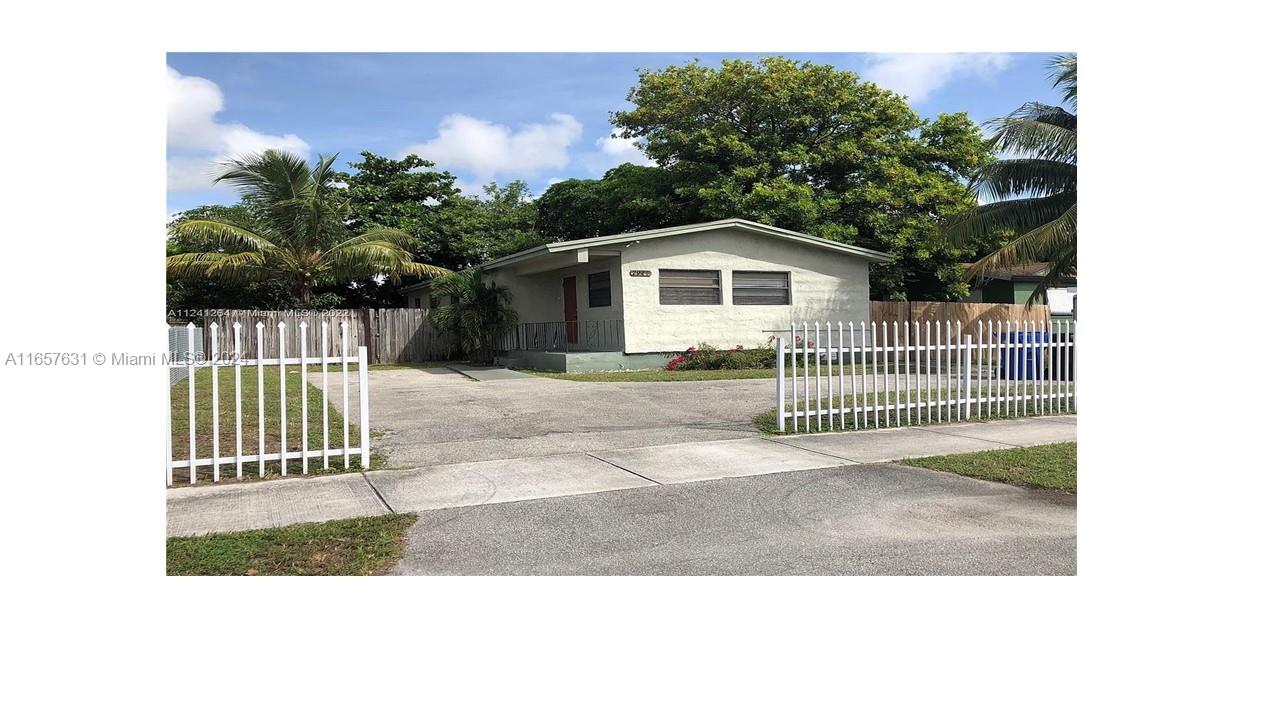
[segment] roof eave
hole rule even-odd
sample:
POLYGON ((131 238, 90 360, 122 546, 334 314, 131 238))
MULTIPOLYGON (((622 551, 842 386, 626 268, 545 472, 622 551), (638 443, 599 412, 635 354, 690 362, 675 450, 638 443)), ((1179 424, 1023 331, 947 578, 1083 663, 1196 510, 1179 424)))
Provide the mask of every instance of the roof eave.
POLYGON ((822 238, 736 218, 724 220, 606 236, 579 239, 537 246, 481 265, 483 271, 515 264, 547 254, 639 241, 647 239, 661 238, 732 227, 800 242, 845 254, 858 256, 874 262, 890 262, 893 256, 882 252, 836 242, 822 238))

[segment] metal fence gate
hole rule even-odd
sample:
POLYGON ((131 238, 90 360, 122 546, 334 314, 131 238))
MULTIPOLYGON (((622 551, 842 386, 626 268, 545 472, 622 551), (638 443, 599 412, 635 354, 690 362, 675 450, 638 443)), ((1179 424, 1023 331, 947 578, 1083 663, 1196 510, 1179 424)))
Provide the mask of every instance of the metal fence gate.
POLYGON ((776 337, 776 428, 778 432, 807 432, 916 425, 993 418, 1076 412, 1075 321, 979 323, 976 334, 962 334, 961 323, 866 323, 806 323, 776 337))
MULTIPOLYGON (((318 459, 323 470, 340 461, 345 469, 351 467, 353 454, 364 469, 370 467, 368 373, 368 350, 362 344, 351 354, 346 321, 340 324, 337 356, 329 354, 329 325, 322 325, 318 356, 308 352, 308 323, 302 321, 291 339, 284 322, 278 324, 275 344, 264 343, 264 323, 257 322, 253 358, 246 357, 239 323, 232 324, 232 348, 220 348, 217 322, 209 324, 211 344, 208 354, 188 353, 165 370, 186 372, 185 433, 177 449, 186 457, 175 457, 173 406, 182 400, 170 393, 166 407, 166 485, 173 485, 175 470, 186 470, 188 482, 196 483, 200 468, 208 468, 211 481, 219 482, 225 470, 240 479, 249 465, 249 473, 265 477, 268 462, 277 463, 280 475, 289 474, 289 460, 298 460, 302 475, 313 471, 312 459, 318 459), (331 364, 341 375, 341 443, 331 437, 329 376, 331 364), (314 448, 309 425, 309 396, 313 393, 308 377, 316 365, 321 377, 319 446, 314 448), (357 445, 352 445, 349 379, 352 364, 356 375, 359 412, 357 445), (287 381, 292 367, 300 369, 300 409, 296 418, 291 416, 287 381), (268 367, 278 385, 278 418, 266 415, 268 367), (230 391, 234 408, 227 419, 233 423, 234 438, 224 436, 222 404, 230 391), (251 405, 250 433, 246 433, 245 404, 251 405), (245 384, 257 389, 246 404, 245 384), (290 355, 289 346, 297 349, 296 355, 290 355)), ((194 323, 186 325, 187 348, 199 347, 194 323)))

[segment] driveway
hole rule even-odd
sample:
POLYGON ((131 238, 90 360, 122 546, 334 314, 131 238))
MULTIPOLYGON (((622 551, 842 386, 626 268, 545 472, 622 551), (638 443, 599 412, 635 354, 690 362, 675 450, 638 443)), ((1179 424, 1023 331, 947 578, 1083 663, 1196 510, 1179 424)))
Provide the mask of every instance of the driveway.
POLYGON ((768 408, 773 396, 773 380, 732 380, 708 382, 588 383, 528 376, 522 379, 476 382, 446 368, 401 368, 369 371, 373 448, 387 455, 390 467, 418 467, 440 464, 527 457, 758 436, 751 417, 768 408))
POLYGON ((1075 496, 1031 490, 899 465, 876 464, 838 467, 677 485, 655 486, 584 495, 421 512, 410 533, 406 555, 394 571, 398 574, 495 575, 1073 575, 1076 571, 1075 496))

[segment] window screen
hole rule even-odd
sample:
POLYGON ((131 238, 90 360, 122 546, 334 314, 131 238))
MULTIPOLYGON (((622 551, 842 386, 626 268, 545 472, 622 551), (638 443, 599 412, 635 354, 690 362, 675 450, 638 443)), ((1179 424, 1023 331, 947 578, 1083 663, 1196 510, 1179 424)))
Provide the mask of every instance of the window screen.
POLYGON ((611 294, 610 273, 606 271, 588 275, 588 307, 606 307, 611 305, 611 294))
POLYGON ((659 270, 659 295, 660 305, 721 305, 720 272, 715 270, 659 270))
POLYGON ((790 305, 789 272, 733 271, 733 305, 790 305))

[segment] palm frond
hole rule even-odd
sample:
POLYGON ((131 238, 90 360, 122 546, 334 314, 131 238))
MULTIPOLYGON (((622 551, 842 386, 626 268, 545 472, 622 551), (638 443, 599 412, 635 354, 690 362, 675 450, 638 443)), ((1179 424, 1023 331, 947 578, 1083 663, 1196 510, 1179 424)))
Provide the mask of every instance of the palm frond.
POLYGON ((359 235, 348 238, 334 245, 330 250, 337 250, 347 247, 359 245, 368 242, 382 242, 409 251, 414 250, 418 243, 410 234, 397 229, 377 226, 369 229, 359 235))
POLYGON ((942 227, 943 237, 955 245, 961 245, 969 238, 985 236, 999 230, 1010 229, 1021 234, 1028 232, 1060 217, 1076 204, 1076 192, 1070 191, 1044 197, 1015 199, 981 205, 958 215, 946 222, 942 227))
POLYGON ((237 283, 279 276, 278 272, 266 266, 261 253, 251 251, 239 253, 206 252, 198 253, 186 253, 170 256, 166 260, 167 275, 174 279, 211 279, 224 282, 237 283))
POLYGON ((965 275, 966 279, 985 278, 991 271, 1037 262, 1049 262, 1057 264, 1068 258, 1073 270, 1076 242, 1076 204, 1072 205, 1059 216, 1021 235, 970 266, 965 275))
POLYGON ((201 219, 183 221, 172 228, 171 233, 176 239, 192 242, 200 242, 224 249, 246 248, 259 251, 276 247, 273 243, 261 234, 250 229, 224 220, 201 219))
POLYGON ((1075 164, 1037 158, 1018 158, 996 161, 979 172, 972 184, 973 191, 997 199, 1006 199, 1031 195, 1038 196, 1072 191, 1076 188, 1077 170, 1075 164))
POLYGON ((1072 163, 1076 161, 1077 138, 1075 130, 1043 119, 1011 116, 989 121, 988 126, 995 129, 991 140, 993 148, 998 152, 1009 154, 1028 155, 1037 158, 1072 163))
POLYGON ((1074 52, 1054 57, 1049 66, 1053 72, 1051 76, 1054 80, 1053 84, 1054 88, 1062 88, 1064 101, 1076 108, 1077 102, 1077 56, 1074 52))
POLYGON ((245 197, 268 205, 280 201, 304 195, 312 177, 305 159, 293 154, 273 149, 269 149, 258 155, 243 156, 225 163, 227 169, 216 178, 215 182, 225 182, 233 186, 245 197))

